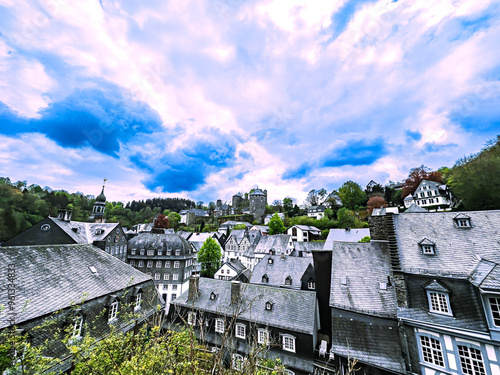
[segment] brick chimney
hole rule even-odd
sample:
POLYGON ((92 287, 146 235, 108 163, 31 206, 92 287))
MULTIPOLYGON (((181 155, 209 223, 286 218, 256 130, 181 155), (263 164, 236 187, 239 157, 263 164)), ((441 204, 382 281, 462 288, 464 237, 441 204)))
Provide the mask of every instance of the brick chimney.
POLYGON ((240 302, 241 298, 241 282, 239 281, 232 281, 231 284, 231 304, 237 304, 240 302))
POLYGON ((199 293, 199 278, 195 276, 191 276, 189 280, 188 299, 190 301, 195 301, 198 299, 199 293))

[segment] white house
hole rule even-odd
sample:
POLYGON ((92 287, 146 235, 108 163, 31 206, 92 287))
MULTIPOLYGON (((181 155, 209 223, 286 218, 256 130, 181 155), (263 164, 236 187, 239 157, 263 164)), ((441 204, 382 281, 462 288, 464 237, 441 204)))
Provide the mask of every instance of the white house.
POLYGON ((407 196, 404 200, 404 205, 406 209, 414 203, 418 206, 426 208, 432 207, 446 209, 453 207, 455 202, 451 193, 447 186, 430 180, 423 180, 414 193, 407 196))
POLYGON ((324 205, 320 205, 316 206, 312 206, 308 208, 308 216, 317 220, 321 219, 325 216, 325 212, 326 208, 324 205))
POLYGON ((294 225, 288 229, 287 234, 291 235, 292 241, 307 242, 318 239, 321 235, 321 230, 313 226, 299 225, 294 225))

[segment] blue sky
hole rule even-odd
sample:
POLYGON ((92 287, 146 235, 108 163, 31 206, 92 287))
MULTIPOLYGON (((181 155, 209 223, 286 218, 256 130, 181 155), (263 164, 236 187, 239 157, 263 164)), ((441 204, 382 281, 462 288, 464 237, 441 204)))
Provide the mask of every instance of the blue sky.
POLYGON ((159 196, 181 196, 204 201, 229 200, 233 194, 258 186, 268 190, 270 201, 292 195, 301 203, 309 190, 324 188, 330 191, 351 179, 364 186, 372 179, 380 183, 404 179, 411 168, 424 164, 433 169, 453 165, 458 158, 478 151, 500 131, 500 1, 446 0, 437 2, 415 1, 307 1, 284 0, 145 1, 91 0, 76 3, 68 0, 35 0, 28 2, 0 1, 0 175, 58 189, 97 194, 103 178, 107 178, 108 199, 124 201, 159 196))

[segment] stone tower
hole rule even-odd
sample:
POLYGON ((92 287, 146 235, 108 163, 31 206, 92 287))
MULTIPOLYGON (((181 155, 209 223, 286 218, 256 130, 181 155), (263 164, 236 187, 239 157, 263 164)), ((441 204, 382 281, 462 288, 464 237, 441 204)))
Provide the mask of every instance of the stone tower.
POLYGON ((249 195, 249 204, 250 214, 252 214, 255 221, 262 223, 264 218, 267 201, 267 190, 262 191, 261 189, 257 188, 249 195))
POLYGON ((104 217, 106 202, 106 198, 104 194, 105 182, 107 181, 105 178, 104 180, 101 193, 96 197, 93 208, 92 213, 88 219, 87 222, 104 223, 105 221, 105 217, 104 217))

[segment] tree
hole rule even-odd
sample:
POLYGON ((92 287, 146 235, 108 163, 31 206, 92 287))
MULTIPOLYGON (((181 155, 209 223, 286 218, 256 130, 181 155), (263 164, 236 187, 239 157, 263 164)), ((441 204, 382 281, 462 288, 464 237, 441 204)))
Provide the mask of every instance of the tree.
POLYGON ((343 207, 338 210, 337 214, 338 222, 338 226, 341 228, 351 228, 355 226, 356 222, 356 218, 353 211, 350 210, 344 207, 343 207))
POLYGON ((360 185, 355 182, 351 181, 347 181, 339 188, 338 195, 341 200, 343 206, 349 209, 353 210, 357 206, 363 206, 366 202, 366 195, 360 185))
POLYGON ((244 224, 238 224, 234 226, 233 229, 234 230, 242 230, 246 229, 246 225, 244 224))
POLYGON ((203 244, 198 253, 197 257, 198 261, 201 265, 201 275, 205 277, 213 278, 216 271, 220 268, 221 258, 222 256, 220 246, 214 238, 208 237, 203 244))
POLYGON ((308 194, 304 203, 307 206, 315 206, 319 205, 320 199, 320 197, 318 193, 319 192, 314 189, 312 189, 308 194))
POLYGON ((171 212, 168 216, 168 218, 169 224, 171 228, 176 228, 179 224, 181 220, 181 216, 177 213, 175 212, 171 212))
POLYGON ((443 180, 442 176, 440 172, 435 172, 431 171, 428 167, 422 165, 419 167, 411 169, 410 173, 403 186, 402 198, 404 199, 407 196, 414 193, 420 184, 424 180, 428 180, 437 182, 442 184, 443 180))
POLYGON ((275 213, 271 218, 269 224, 269 234, 271 235, 284 233, 286 229, 281 219, 277 213, 275 213))
POLYGON ((287 197, 283 199, 283 205, 284 211, 287 216, 291 216, 291 215, 293 208, 293 199, 289 197, 287 197))
POLYGON ((372 214, 374 208, 375 209, 376 208, 387 207, 387 203, 384 198, 378 196, 374 196, 370 198, 367 203, 367 210, 370 215, 372 214))

